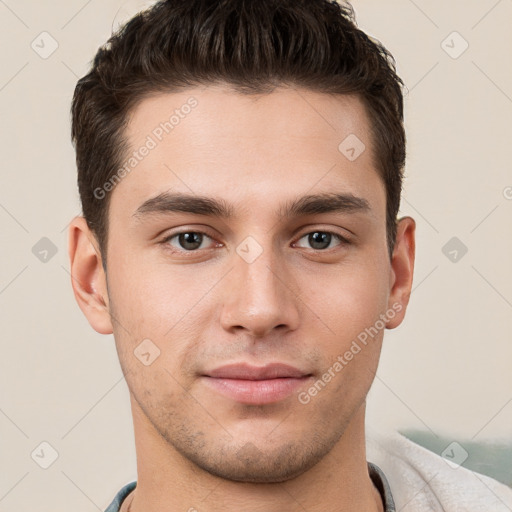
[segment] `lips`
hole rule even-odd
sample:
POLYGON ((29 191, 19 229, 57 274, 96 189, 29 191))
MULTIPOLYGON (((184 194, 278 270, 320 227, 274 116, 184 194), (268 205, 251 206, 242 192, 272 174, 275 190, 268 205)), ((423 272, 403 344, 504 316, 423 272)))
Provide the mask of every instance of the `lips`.
POLYGON ((244 404, 260 405, 278 402, 290 396, 312 378, 312 375, 292 366, 282 363, 273 363, 262 367, 258 367, 247 364, 230 364, 208 371, 202 378, 203 383, 209 388, 229 399, 244 404))
POLYGON ((263 367, 258 367, 245 364, 234 364, 223 366, 208 372, 206 375, 215 378, 233 379, 248 380, 264 380, 280 378, 300 378, 309 375, 296 368, 282 363, 273 363, 263 367))

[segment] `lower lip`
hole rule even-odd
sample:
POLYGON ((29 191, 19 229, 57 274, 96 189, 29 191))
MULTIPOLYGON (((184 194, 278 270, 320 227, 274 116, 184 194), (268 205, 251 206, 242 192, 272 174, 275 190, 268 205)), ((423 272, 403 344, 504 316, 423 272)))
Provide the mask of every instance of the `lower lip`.
POLYGON ((214 378, 203 375, 203 380, 205 384, 229 398, 241 403, 257 405, 272 403, 285 399, 306 383, 312 377, 308 376, 300 378, 277 378, 265 380, 250 380, 219 378, 214 378))

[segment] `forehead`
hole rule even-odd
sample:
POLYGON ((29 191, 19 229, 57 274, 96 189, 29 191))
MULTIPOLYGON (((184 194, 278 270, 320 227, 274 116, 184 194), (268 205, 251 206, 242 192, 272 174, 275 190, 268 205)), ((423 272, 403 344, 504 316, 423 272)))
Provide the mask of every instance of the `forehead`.
POLYGON ((198 143, 206 136, 209 140, 214 136, 218 138, 255 138, 280 141, 288 138, 301 137, 314 138, 328 142, 344 139, 348 135, 352 133, 369 144, 369 120, 362 100, 356 95, 334 95, 290 87, 281 87, 268 94, 241 94, 227 86, 211 85, 175 93, 156 93, 139 101, 130 113, 126 134, 133 147, 142 136, 152 133, 158 139, 186 131, 189 135, 193 132, 198 143))
POLYGON ((375 167, 369 120, 362 101, 356 96, 329 95, 302 89, 280 88, 269 94, 243 95, 227 87, 210 86, 173 93, 160 93, 144 99, 131 111, 125 135, 131 149, 125 160, 127 171, 113 192, 112 203, 122 204, 133 211, 145 200, 171 189, 182 192, 223 197, 231 203, 243 203, 248 195, 260 197, 260 204, 275 202, 278 197, 295 198, 305 193, 345 192, 364 197, 377 209, 384 211, 384 186, 375 167))

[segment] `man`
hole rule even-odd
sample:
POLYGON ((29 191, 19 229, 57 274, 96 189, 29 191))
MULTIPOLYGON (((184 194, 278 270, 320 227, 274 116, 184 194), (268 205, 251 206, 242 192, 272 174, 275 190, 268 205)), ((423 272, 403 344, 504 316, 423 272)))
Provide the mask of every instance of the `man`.
POLYGON ((96 332, 113 335, 130 394, 136 443, 138 480, 123 487, 106 511, 138 512, 177 511, 291 511, 506 510, 512 506, 511 490, 489 478, 458 468, 456 473, 441 459, 402 437, 371 445, 364 436, 365 400, 376 371, 385 328, 393 329, 402 323, 412 287, 415 247, 415 221, 410 217, 398 218, 405 153, 401 83, 388 52, 356 27, 350 7, 325 0, 168 0, 134 17, 97 52, 91 71, 77 83, 72 108, 72 135, 77 155, 79 189, 84 213, 72 221, 69 237, 72 283, 77 302, 96 332))

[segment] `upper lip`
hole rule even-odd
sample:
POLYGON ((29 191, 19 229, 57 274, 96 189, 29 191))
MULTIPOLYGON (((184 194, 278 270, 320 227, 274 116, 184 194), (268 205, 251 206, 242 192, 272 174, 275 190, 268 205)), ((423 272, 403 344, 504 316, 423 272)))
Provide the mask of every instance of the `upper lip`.
POLYGON ((311 375, 292 366, 282 363, 274 363, 259 367, 250 365, 246 363, 240 364, 235 363, 219 367, 208 372, 204 375, 211 377, 216 378, 239 379, 244 380, 262 380, 278 378, 299 378, 311 375))

